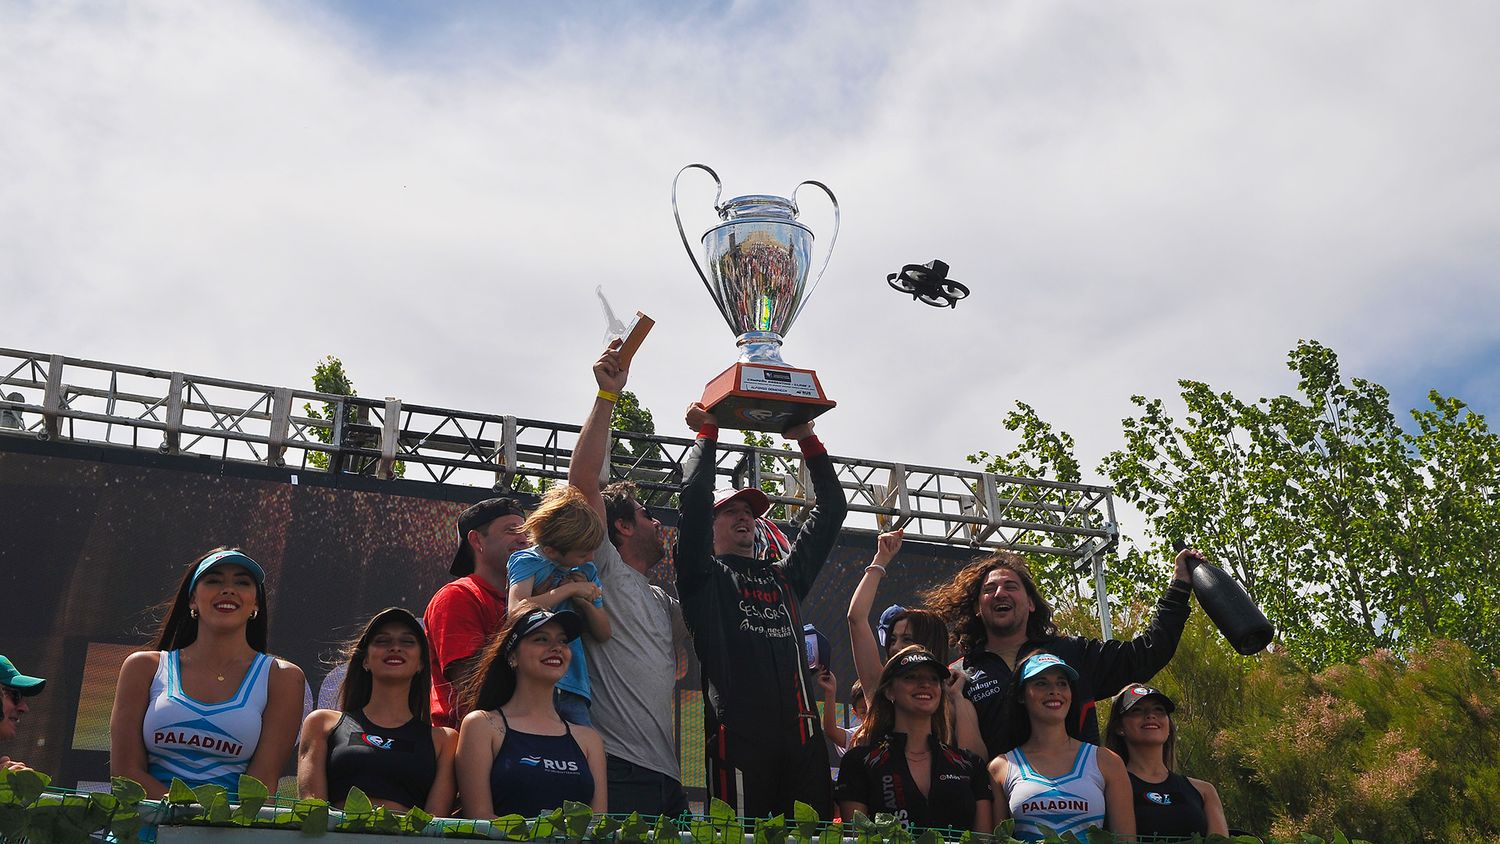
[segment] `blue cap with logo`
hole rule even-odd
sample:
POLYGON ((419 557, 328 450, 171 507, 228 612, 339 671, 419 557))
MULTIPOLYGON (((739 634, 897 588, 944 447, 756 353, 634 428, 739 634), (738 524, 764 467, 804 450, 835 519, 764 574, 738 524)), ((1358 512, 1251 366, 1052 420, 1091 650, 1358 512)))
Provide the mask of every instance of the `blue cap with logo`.
POLYGON ((1078 680, 1078 673, 1062 659, 1054 654, 1046 653, 1038 653, 1028 657, 1022 662, 1019 670, 1021 682, 1029 681, 1045 671, 1054 668, 1060 668, 1073 682, 1078 680))

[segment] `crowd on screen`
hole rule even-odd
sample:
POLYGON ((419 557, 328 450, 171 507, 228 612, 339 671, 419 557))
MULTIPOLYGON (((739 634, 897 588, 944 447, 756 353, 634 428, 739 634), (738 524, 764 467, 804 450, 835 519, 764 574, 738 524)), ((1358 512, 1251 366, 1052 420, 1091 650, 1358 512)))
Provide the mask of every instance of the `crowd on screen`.
MULTIPOLYGON (((885 533, 850 600, 847 616, 858 726, 846 730, 831 716, 838 687, 822 647, 807 647, 800 606, 833 548, 848 508, 831 460, 809 421, 785 432, 801 449, 817 502, 789 540, 766 518, 771 501, 757 488, 714 490, 718 422, 703 405, 690 405, 684 420, 698 435, 683 469, 673 595, 645 574, 666 555, 659 525, 627 484, 601 485, 613 407, 627 382, 615 341, 592 366, 598 388, 571 461, 568 483, 550 490, 531 513, 507 497, 481 501, 459 515, 451 576, 418 616, 402 607, 379 611, 349 646, 336 705, 303 716, 303 671, 266 651, 271 612, 262 567, 242 548, 219 548, 188 562, 152 645, 123 661, 110 721, 111 775, 129 777, 160 798, 174 779, 235 789, 241 773, 274 783, 297 752, 297 791, 341 805, 351 786, 390 809, 479 818, 540 813, 573 799, 602 812, 676 816, 687 811, 672 715, 682 649, 692 647, 701 666, 708 791, 750 817, 791 814, 795 800, 811 805, 825 818, 887 812, 915 826, 986 831, 1012 817, 1020 838, 1099 827, 1126 834, 1181 835, 1228 831, 1215 788, 1174 770, 1175 702, 1146 683, 1172 656, 1186 622, 1193 551, 1181 552, 1147 631, 1129 642, 1060 636, 1022 557, 1002 550, 976 559, 947 582, 871 619, 880 582, 899 558, 902 532, 885 533), (1114 696, 1102 733, 1094 702, 1114 696), (828 768, 827 740, 840 752, 837 771, 828 768)), ((44 684, 0 656, 1 743, 9 739, 44 684)), ((24 762, 0 755, 4 767, 24 768, 24 762)))

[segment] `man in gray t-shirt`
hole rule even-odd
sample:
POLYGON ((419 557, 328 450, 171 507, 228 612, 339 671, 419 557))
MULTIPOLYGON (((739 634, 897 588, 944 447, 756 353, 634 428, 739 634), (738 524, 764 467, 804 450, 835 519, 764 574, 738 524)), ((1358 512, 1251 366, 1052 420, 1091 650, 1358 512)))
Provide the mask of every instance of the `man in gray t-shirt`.
POLYGON ((607 755, 608 797, 610 813, 639 812, 642 816, 679 815, 689 807, 681 785, 674 727, 674 696, 686 629, 677 600, 650 581, 646 572, 665 556, 659 524, 635 498, 633 485, 626 483, 600 488, 613 408, 628 375, 621 367, 616 340, 592 366, 599 391, 582 429, 570 464, 568 482, 584 494, 605 521, 609 535, 593 556, 614 635, 606 642, 585 641, 593 699, 589 713, 595 729, 602 735, 607 755))

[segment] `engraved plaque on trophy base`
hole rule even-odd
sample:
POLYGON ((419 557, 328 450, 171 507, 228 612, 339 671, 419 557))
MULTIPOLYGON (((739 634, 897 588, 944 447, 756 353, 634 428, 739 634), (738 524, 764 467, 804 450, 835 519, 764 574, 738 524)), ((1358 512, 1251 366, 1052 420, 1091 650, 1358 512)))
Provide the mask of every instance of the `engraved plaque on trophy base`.
POLYGON ((792 427, 815 417, 836 406, 836 402, 826 398, 816 375, 812 370, 755 363, 737 362, 707 384, 701 401, 717 418, 720 426, 726 428, 781 433, 792 427))

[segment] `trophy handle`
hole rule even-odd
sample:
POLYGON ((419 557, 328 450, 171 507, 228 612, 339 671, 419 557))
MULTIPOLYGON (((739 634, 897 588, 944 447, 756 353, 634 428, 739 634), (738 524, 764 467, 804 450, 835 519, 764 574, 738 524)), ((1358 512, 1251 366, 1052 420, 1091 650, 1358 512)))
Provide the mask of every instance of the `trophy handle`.
POLYGON ((682 243, 711 298, 719 308, 723 317, 733 330, 735 323, 723 305, 719 303, 719 298, 696 256, 695 252, 686 235, 680 216, 677 200, 677 186, 682 174, 691 169, 699 169, 705 171, 714 179, 716 186, 714 209, 717 214, 721 211, 720 202, 722 191, 722 183, 716 172, 708 166, 700 163, 693 163, 682 168, 674 178, 672 188, 671 199, 674 216, 682 243))
POLYGON ((795 321, 821 280, 830 260, 840 227, 840 213, 839 204, 833 192, 822 182, 813 180, 805 180, 797 185, 792 192, 792 202, 794 213, 800 214, 796 197, 801 187, 811 185, 821 189, 828 197, 832 204, 835 216, 835 227, 825 252, 825 258, 812 285, 808 289, 797 309, 788 320, 788 325, 795 321))

